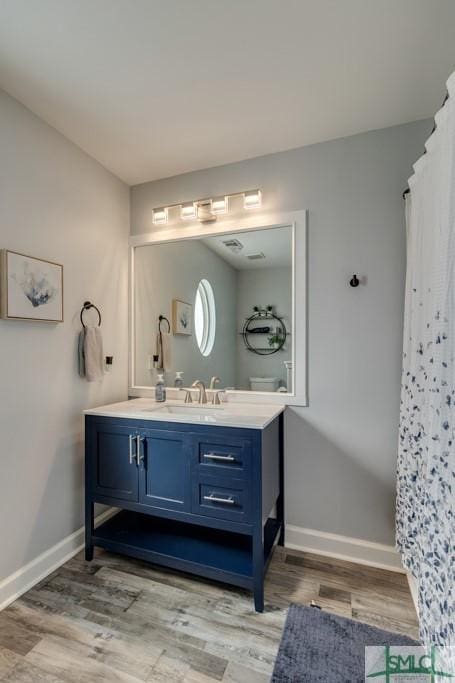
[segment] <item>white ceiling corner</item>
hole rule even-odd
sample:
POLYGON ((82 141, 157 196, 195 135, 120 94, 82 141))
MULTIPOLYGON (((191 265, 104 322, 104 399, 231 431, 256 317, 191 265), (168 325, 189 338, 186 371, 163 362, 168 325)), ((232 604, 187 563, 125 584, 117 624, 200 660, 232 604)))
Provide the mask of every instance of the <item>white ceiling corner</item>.
POLYGON ((104 0, 0 0, 0 86, 125 181, 133 184, 432 116, 442 103, 446 78, 454 68, 455 1, 449 0, 382 0, 374 2, 359 0, 104 0))

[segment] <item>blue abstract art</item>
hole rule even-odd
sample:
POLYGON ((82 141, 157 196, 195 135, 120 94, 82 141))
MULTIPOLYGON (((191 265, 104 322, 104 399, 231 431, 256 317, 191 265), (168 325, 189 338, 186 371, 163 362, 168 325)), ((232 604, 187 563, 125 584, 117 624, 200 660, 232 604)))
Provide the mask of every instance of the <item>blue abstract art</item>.
POLYGON ((60 264, 6 250, 2 254, 2 317, 8 319, 36 320, 52 322, 63 322, 63 268, 60 264))

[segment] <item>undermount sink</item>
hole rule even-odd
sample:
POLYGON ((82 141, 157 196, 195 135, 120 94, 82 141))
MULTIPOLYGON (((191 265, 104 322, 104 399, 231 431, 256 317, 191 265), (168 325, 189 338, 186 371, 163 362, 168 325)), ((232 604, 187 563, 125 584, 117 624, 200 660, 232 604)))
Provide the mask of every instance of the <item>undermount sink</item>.
POLYGON ((166 405, 158 408, 154 408, 154 412, 165 413, 175 415, 200 416, 205 416, 209 417, 223 414, 223 409, 219 407, 205 406, 199 406, 184 405, 180 406, 172 405, 166 405))

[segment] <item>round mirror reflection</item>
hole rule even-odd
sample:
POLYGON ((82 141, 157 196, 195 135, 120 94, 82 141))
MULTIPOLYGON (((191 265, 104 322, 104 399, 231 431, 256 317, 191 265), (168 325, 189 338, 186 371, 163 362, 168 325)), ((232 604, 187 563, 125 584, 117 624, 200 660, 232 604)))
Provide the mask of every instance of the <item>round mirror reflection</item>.
POLYGON ((216 329, 216 311, 214 294, 213 289, 208 280, 202 279, 199 283, 196 293, 194 311, 194 324, 196 340, 200 351, 203 356, 209 356, 212 351, 214 345, 216 329))

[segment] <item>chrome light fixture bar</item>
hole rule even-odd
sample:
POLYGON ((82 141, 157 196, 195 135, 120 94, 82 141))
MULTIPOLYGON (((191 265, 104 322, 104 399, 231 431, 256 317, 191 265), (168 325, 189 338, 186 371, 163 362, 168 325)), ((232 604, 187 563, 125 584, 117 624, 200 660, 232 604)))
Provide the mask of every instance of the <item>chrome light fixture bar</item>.
POLYGON ((169 222, 169 213, 177 209, 180 220, 186 221, 197 220, 204 223, 216 221, 218 216, 229 212, 229 199, 236 197, 243 197, 243 208, 247 210, 257 209, 261 207, 262 197, 261 189, 252 190, 229 194, 212 198, 199 199, 193 201, 156 208, 153 209, 152 220, 155 225, 162 225, 169 222))

